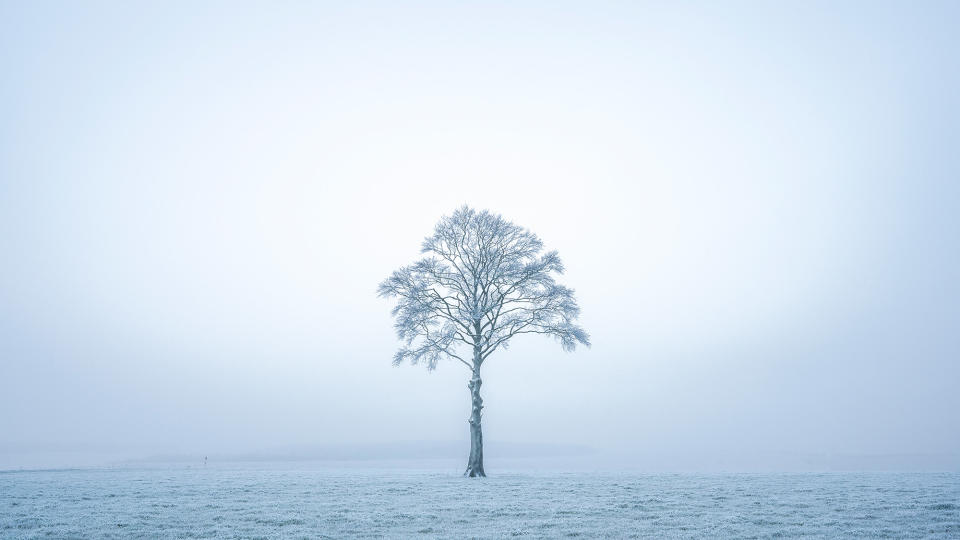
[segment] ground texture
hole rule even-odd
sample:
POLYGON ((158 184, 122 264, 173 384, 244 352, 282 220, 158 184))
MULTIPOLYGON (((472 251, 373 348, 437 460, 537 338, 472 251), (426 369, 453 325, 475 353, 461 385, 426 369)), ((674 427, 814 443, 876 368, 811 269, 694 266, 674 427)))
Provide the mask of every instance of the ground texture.
POLYGON ((141 468, 14 472, 0 473, 0 538, 138 537, 161 538, 474 537, 649 537, 653 538, 724 537, 833 537, 960 538, 960 474, 739 474, 707 475, 579 474, 495 474, 483 480, 433 472, 310 469, 291 465, 267 467, 141 468))

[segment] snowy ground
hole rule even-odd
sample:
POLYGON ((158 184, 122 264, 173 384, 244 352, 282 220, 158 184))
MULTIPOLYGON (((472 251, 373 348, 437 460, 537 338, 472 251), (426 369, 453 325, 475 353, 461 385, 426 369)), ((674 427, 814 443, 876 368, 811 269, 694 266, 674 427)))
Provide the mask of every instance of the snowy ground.
POLYGON ((215 538, 251 537, 303 538, 328 537, 575 537, 767 537, 772 536, 960 538, 960 474, 733 474, 729 475, 557 474, 499 474, 480 480, 433 472, 318 469, 290 464, 279 465, 99 469, 0 473, 0 538, 86 537, 215 538))

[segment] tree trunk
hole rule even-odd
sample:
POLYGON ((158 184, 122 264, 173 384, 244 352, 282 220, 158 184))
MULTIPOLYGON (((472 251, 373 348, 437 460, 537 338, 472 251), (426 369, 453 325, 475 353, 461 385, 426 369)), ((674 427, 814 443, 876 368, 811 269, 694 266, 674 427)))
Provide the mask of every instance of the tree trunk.
POLYGON ((463 476, 470 477, 486 477, 483 466, 483 448, 481 424, 481 411, 483 407, 480 395, 480 389, 482 382, 479 373, 479 366, 474 368, 472 377, 467 386, 470 390, 472 403, 472 412, 468 421, 470 426, 471 445, 471 449, 466 471, 463 476))

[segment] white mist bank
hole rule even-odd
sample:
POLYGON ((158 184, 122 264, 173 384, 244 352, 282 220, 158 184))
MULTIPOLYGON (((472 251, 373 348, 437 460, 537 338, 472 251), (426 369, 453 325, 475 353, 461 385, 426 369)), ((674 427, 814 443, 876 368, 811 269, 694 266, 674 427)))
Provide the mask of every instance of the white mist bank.
MULTIPOLYGON (((582 445, 573 445, 495 441, 488 443, 488 457, 491 474, 506 471, 600 472, 701 473, 737 472, 826 472, 849 471, 891 472, 960 472, 960 454, 801 453, 753 452, 706 453, 693 451, 668 453, 604 450, 582 445)), ((0 470, 164 466, 185 467, 216 467, 244 464, 268 466, 335 469, 373 468, 446 472, 463 467, 465 443, 460 441, 442 442, 406 442, 392 443, 281 446, 252 449, 236 449, 212 448, 207 451, 199 448, 157 449, 129 447, 124 449, 25 446, 0 448, 0 470)))

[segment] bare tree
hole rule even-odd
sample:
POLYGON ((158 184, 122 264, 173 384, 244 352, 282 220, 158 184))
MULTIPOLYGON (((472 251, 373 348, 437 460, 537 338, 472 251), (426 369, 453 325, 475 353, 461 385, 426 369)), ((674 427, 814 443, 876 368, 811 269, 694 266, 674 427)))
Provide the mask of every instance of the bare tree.
POLYGON ((393 361, 396 366, 408 359, 412 364, 424 363, 429 370, 434 370, 441 359, 455 360, 470 369, 472 375, 468 384, 472 402, 472 412, 469 418, 471 449, 465 476, 484 476, 481 419, 482 408, 480 368, 485 360, 498 349, 508 347, 510 339, 519 334, 540 334, 555 337, 565 351, 573 351, 578 343, 589 346, 589 335, 574 322, 580 313, 573 290, 557 283, 552 274, 562 274, 563 266, 556 251, 542 253, 543 245, 537 236, 497 215, 463 206, 437 224, 433 235, 424 240, 421 251, 426 257, 395 272, 378 287, 380 297, 396 297, 398 301, 392 312, 398 337, 404 342, 393 361))

